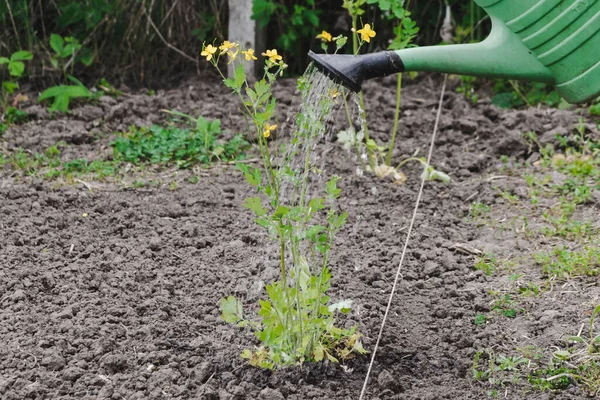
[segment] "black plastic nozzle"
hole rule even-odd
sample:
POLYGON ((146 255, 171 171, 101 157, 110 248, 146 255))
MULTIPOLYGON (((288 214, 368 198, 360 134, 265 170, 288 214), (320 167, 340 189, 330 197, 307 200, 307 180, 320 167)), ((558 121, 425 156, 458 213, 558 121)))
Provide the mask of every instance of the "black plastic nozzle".
POLYGON ((333 80, 355 92, 359 92, 363 81, 369 79, 388 75, 394 73, 404 71, 404 66, 400 58, 396 52, 392 51, 386 51, 362 55, 337 55, 319 54, 309 51, 308 55, 313 61, 318 69, 333 80))

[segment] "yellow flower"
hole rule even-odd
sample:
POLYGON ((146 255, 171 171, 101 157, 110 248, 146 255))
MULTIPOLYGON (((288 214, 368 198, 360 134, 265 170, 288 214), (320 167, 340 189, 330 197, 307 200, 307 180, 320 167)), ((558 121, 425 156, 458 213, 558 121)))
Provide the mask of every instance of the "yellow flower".
POLYGON ((376 31, 372 30, 370 24, 365 24, 363 28, 356 32, 360 34, 363 41, 370 42, 370 39, 376 36, 376 31))
POLYGON ((267 138, 270 136, 271 132, 277 128, 277 126, 276 124, 270 125, 267 123, 265 123, 263 136, 266 138, 267 138))
POLYGON ((220 47, 219 45, 219 49, 223 52, 228 52, 232 49, 238 46, 238 44, 234 42, 235 43, 230 42, 227 40, 226 39, 220 47))
POLYGON ((257 58, 254 54, 254 49, 249 49, 245 51, 242 51, 242 54, 244 54, 246 60, 248 61, 253 60, 257 60, 257 58))
POLYGON ((329 95, 334 99, 340 95, 342 93, 335 89, 330 89, 329 91, 329 95))
POLYGON ((316 36, 317 39, 321 39, 324 42, 331 42, 332 40, 332 35, 328 32, 324 30, 321 33, 316 36))
POLYGON ((232 51, 227 52, 229 59, 228 64, 232 63, 236 58, 238 54, 239 50, 235 49, 237 50, 234 52, 230 52, 232 51))
POLYGON ((206 61, 210 61, 217 50, 218 49, 211 44, 208 44, 201 53, 201 57, 202 56, 206 57, 206 61))
POLYGON ((261 55, 262 55, 269 58, 269 60, 273 63, 277 63, 277 61, 282 60, 281 54, 280 56, 275 48, 271 50, 267 50, 266 52, 261 53, 261 55))

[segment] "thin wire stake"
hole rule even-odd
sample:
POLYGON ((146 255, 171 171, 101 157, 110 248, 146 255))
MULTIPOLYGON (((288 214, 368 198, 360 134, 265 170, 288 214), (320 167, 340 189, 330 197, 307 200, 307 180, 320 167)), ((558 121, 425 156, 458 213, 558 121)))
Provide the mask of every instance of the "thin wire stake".
POLYGON ((435 122, 427 159, 414 209, 401 256, 393 284, 389 298, 380 329, 370 362, 360 395, 359 400, 363 400, 374 362, 380 342, 385 325, 398 282, 401 275, 401 270, 414 224, 422 196, 423 191, 428 169, 431 161, 434 145, 439 123, 445 91, 447 79, 447 75, 444 75, 443 83, 435 122))

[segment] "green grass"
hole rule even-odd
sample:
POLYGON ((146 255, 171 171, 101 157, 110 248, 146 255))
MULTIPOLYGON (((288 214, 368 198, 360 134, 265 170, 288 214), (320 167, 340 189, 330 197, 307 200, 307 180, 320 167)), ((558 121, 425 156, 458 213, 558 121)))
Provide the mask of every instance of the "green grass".
POLYGON ((485 204, 486 203, 479 202, 476 202, 472 203, 471 208, 469 214, 470 218, 475 219, 479 218, 489 213, 491 209, 490 206, 485 204))
POLYGON ((582 276, 596 276, 600 275, 600 248, 596 247, 586 247, 580 250, 570 251, 565 248, 557 248, 552 251, 535 253, 534 258, 537 264, 540 265, 544 274, 551 277, 555 276, 562 279, 567 279, 582 276))
POLYGON ((492 292, 491 294, 496 298, 492 301, 491 310, 508 318, 515 318, 519 314, 523 313, 524 309, 519 306, 518 301, 514 299, 510 293, 496 293, 492 292))
POLYGON ((6 109, 0 121, 0 137, 4 135, 9 126, 21 124, 27 122, 29 119, 29 114, 14 107, 10 106, 6 108, 6 109))
POLYGON ((480 270, 484 272, 487 276, 491 276, 497 268, 499 264, 496 256, 492 254, 485 254, 478 259, 474 266, 475 270, 480 270))

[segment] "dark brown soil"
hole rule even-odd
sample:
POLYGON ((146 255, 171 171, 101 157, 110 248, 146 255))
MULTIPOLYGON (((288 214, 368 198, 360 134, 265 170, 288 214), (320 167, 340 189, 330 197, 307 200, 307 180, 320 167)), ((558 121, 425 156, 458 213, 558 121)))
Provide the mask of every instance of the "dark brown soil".
MULTIPOLYGON (((0 398, 5 399, 357 399, 369 362, 367 355, 344 365, 320 364, 269 372, 250 367, 238 356, 244 348, 256 344, 252 335, 221 321, 218 300, 234 293, 251 310, 263 294, 263 284, 278 278, 276 254, 241 203, 252 192, 232 165, 219 165, 202 171, 161 171, 162 186, 137 190, 114 183, 80 182, 70 185, 27 178, 7 168, 0 175, 0 398), (201 178, 195 185, 185 180, 193 173, 201 178)), ((473 268, 475 257, 460 250, 460 243, 505 256, 521 251, 516 232, 498 235, 486 226, 480 227, 466 218, 472 202, 481 201, 504 210, 504 201, 490 184, 502 154, 519 163, 537 155, 520 139, 523 132, 536 131, 543 142, 552 141, 556 133, 570 131, 579 120, 578 112, 542 109, 503 111, 482 100, 476 107, 450 89, 445 101, 433 164, 453 178, 451 183, 428 182, 400 282, 368 388, 368 399, 486 399, 487 385, 471 380, 474 352, 491 348, 499 352, 529 345, 543 347, 560 346, 589 319, 589 310, 599 303, 600 289, 595 281, 576 282, 576 289, 566 285, 523 302, 524 311, 512 319, 497 317, 478 327, 473 322, 476 314, 490 312, 489 290, 507 285, 507 274, 488 277, 473 268)), ((342 177, 340 207, 349 213, 349 222, 337 239, 332 262, 334 298, 352 299, 355 305, 347 324, 357 324, 368 350, 373 347, 398 263, 419 184, 420 166, 407 166, 408 183, 400 185, 368 175, 357 177, 355 159, 336 144, 326 156, 326 168, 342 177)), ((68 144, 63 154, 66 159, 103 157, 110 152, 111 133, 132 124, 145 125, 161 121, 160 109, 168 108, 222 120, 222 126, 233 131, 244 128, 235 100, 211 79, 191 81, 158 95, 128 94, 116 100, 106 97, 94 104, 78 106, 70 115, 50 117, 44 108, 34 104, 27 109, 36 119, 8 130, 0 145, 5 151, 21 147, 38 153, 61 139, 68 144)), ((440 81, 426 75, 406 85, 397 158, 419 151, 425 155, 434 123, 440 81)), ((370 82, 365 89, 372 135, 380 141, 388 138, 394 111, 394 81, 370 82)), ((577 399, 585 396, 576 386, 558 393, 529 391, 525 385, 506 385, 506 399, 577 399)), ((280 132, 290 126, 297 100, 294 81, 288 80, 278 86, 280 132)), ((504 187, 515 189, 520 183, 506 178, 504 187)), ((524 273, 539 276, 531 262, 524 273)))

